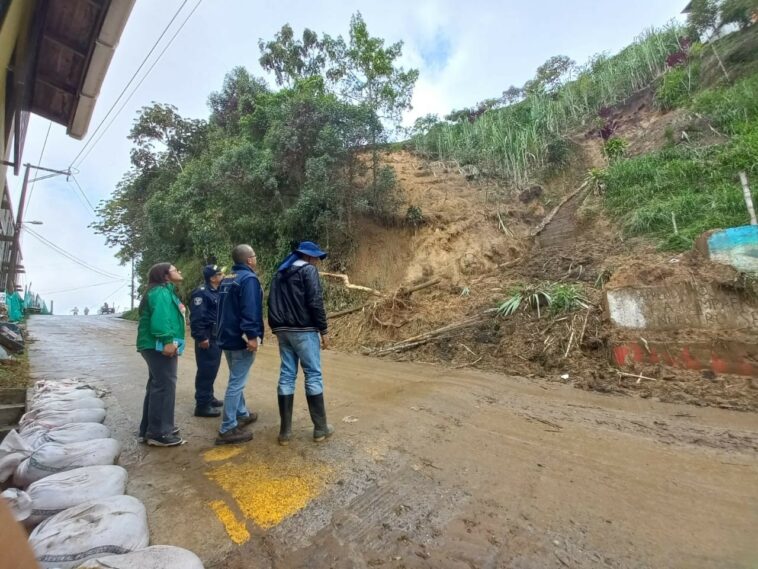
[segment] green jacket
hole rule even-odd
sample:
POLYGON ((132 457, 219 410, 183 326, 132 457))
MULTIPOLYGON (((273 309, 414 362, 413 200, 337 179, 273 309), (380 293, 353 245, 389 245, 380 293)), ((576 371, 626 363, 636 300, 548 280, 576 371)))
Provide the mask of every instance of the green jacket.
POLYGON ((156 350, 156 340, 167 344, 179 339, 184 340, 185 336, 185 329, 184 306, 176 295, 174 286, 171 282, 167 284, 155 287, 148 292, 146 301, 140 312, 136 345, 138 351, 147 350, 156 350))

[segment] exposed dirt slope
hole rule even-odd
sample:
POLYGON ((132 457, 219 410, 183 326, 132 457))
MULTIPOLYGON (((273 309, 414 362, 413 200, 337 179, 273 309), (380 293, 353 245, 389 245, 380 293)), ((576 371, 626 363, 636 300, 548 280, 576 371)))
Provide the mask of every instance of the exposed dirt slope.
MULTIPOLYGON (((426 223, 416 230, 366 224, 355 257, 347 265, 352 282, 385 290, 390 298, 370 304, 364 310, 332 320, 331 328, 337 348, 368 353, 471 317, 500 304, 518 284, 550 282, 578 285, 590 309, 555 316, 523 311, 505 319, 489 314, 472 326, 388 355, 405 360, 441 363, 449 367, 477 367, 571 382, 579 387, 609 392, 635 392, 645 397, 741 409, 758 409, 758 391, 746 377, 704 377, 699 373, 658 368, 641 370, 662 380, 646 383, 617 373, 610 365, 612 343, 621 336, 609 326, 599 288, 615 273, 645 276, 642 267, 673 269, 672 254, 657 253, 653 244, 643 239, 624 239, 619 229, 604 215, 602 199, 588 187, 578 192, 588 168, 604 166, 600 141, 592 131, 576 135, 573 163, 558 177, 548 178, 542 185, 525 188, 507 188, 485 179, 469 179, 449 163, 446 171, 407 152, 384 154, 381 159, 395 168, 405 204, 420 207, 426 223), (391 295, 399 288, 435 278, 441 278, 440 284, 411 295, 391 295), (540 221, 552 219, 543 229, 540 221)), ((630 154, 645 153, 664 144, 686 119, 681 112, 663 113, 652 107, 652 91, 646 89, 611 111, 618 133, 629 141, 630 154)), ((686 262, 704 279, 720 270, 689 254, 686 262)))

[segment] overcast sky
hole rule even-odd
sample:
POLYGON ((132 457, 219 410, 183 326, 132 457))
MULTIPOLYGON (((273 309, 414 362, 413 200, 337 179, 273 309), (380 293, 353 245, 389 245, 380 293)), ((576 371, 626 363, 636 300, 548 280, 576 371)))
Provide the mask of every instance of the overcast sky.
MULTIPOLYGON (((511 84, 520 85, 532 76, 536 67, 552 55, 565 54, 581 63, 600 51, 616 53, 646 28, 661 26, 678 17, 685 0, 592 1, 588 0, 475 1, 447 0, 318 1, 204 0, 149 75, 80 166, 79 182, 92 204, 107 198, 128 168, 130 143, 125 139, 138 109, 152 101, 175 104, 183 116, 207 118, 207 95, 220 87, 225 74, 239 64, 262 76, 258 61, 258 38, 270 39, 284 23, 290 23, 298 35, 305 26, 320 33, 346 36, 351 14, 360 9, 372 35, 404 43, 404 65, 421 70, 407 122, 425 113, 444 113, 498 95, 511 84)), ((56 314, 67 314, 73 306, 95 308, 106 302, 129 307, 129 268, 120 266, 102 239, 87 227, 95 219, 92 211, 72 183, 61 177, 37 182, 24 219, 44 222, 30 229, 113 278, 81 268, 28 233, 22 239, 27 282, 48 301, 54 300, 56 314)), ((103 85, 90 128, 90 136, 102 120, 183 0, 137 0, 103 85)), ((65 170, 86 143, 67 138, 63 126, 52 125, 41 165, 65 170)), ((24 162, 38 163, 49 121, 32 116, 24 150, 24 162)), ((133 85, 137 83, 198 0, 189 0, 133 85)), ((21 180, 10 173, 9 183, 15 204, 21 180)))

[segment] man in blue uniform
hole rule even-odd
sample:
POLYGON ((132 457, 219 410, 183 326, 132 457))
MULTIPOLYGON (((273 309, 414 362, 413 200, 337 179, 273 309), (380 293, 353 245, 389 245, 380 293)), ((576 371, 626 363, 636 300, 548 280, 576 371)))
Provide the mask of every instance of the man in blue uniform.
POLYGON ((257 414, 247 409, 244 394, 244 389, 259 346, 263 342, 264 330, 262 311, 263 292, 258 276, 255 271, 257 264, 256 254, 250 245, 242 244, 235 247, 232 252, 233 265, 231 274, 222 281, 219 290, 218 321, 218 344, 223 349, 229 369, 229 380, 224 400, 222 423, 215 444, 225 444, 247 442, 253 438, 253 433, 244 428, 257 420, 257 414))
POLYGON ((218 287, 224 277, 223 270, 215 265, 206 265, 203 270, 205 284, 195 289, 191 294, 190 309, 190 322, 191 334, 195 342, 195 357, 197 368, 195 383, 195 393, 196 405, 194 415, 200 417, 218 417, 222 414, 219 409, 224 403, 214 398, 213 387, 220 366, 222 351, 216 340, 216 328, 218 297, 218 287))

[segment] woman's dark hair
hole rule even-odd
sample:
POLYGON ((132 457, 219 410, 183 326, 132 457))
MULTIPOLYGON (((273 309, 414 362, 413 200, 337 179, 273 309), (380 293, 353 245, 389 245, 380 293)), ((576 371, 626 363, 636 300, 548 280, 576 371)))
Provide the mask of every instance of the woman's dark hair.
POLYGON ((139 312, 141 313, 146 304, 149 291, 157 286, 160 286, 168 282, 168 278, 172 264, 165 262, 154 264, 148 271, 148 282, 139 306, 139 312))

